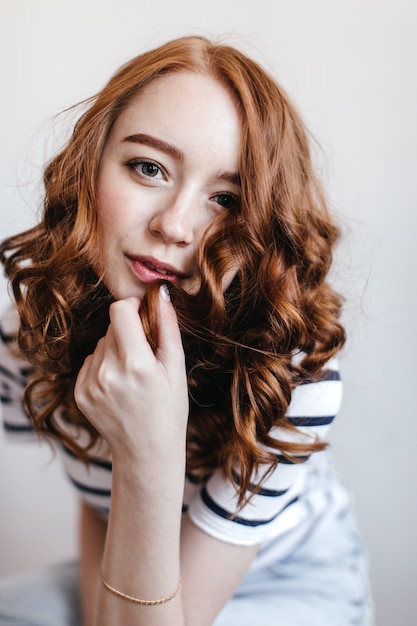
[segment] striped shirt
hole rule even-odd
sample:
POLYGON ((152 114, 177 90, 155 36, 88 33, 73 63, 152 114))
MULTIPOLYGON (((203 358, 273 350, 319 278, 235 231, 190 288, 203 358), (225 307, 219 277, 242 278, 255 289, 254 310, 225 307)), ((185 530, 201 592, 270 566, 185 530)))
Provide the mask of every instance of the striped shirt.
MULTIPOLYGON (((246 505, 238 511, 236 487, 224 475, 221 470, 215 471, 203 484, 194 482, 191 476, 186 475, 183 510, 198 527, 219 540, 242 545, 260 544, 261 548, 252 567, 261 567, 287 555, 311 532, 317 521, 348 506, 349 495, 335 475, 328 450, 316 452, 300 463, 291 463, 277 451, 270 449, 279 459, 278 467, 263 481, 259 491, 254 488, 261 476, 253 475, 249 490, 254 492, 246 505)), ((312 436, 324 441, 341 404, 342 390, 337 359, 328 362, 319 381, 303 383, 294 389, 287 413, 290 423, 297 427, 296 433, 276 426, 271 433, 277 439, 289 441, 308 441, 312 436)), ((37 438, 22 406, 22 395, 30 375, 30 368, 14 349, 18 321, 16 312, 12 311, 3 316, 0 327, 0 397, 6 436, 14 438, 37 438)), ((82 462, 65 446, 57 444, 67 475, 80 497, 106 517, 110 508, 112 473, 111 457, 103 441, 99 440, 91 451, 91 458, 88 465, 82 462)), ((81 428, 65 424, 65 428, 82 445, 88 442, 88 435, 81 428)), ((239 484, 239 475, 237 470, 234 478, 239 484)), ((64 424, 58 413, 57 420, 64 424)))

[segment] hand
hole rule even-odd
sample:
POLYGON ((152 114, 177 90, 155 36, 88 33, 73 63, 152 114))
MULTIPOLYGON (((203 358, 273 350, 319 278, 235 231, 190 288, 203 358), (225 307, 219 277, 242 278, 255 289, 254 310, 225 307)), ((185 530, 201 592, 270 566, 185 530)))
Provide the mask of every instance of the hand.
POLYGON ((106 335, 99 341, 93 354, 87 357, 79 373, 75 387, 75 400, 78 407, 100 433, 110 446, 113 455, 138 460, 143 464, 152 460, 152 464, 163 458, 165 464, 173 455, 185 452, 185 442, 188 413, 188 393, 184 353, 175 312, 170 302, 163 299, 160 294, 158 301, 158 344, 154 353, 146 338, 138 312, 140 302, 136 297, 118 301, 110 305, 110 324, 106 335))

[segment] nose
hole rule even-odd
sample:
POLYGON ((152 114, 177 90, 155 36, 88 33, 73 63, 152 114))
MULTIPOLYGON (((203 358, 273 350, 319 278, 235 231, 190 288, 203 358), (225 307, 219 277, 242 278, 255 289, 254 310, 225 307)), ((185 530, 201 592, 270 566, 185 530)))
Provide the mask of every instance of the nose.
POLYGON ((189 245, 193 242, 196 225, 196 216, 198 212, 196 209, 196 204, 192 197, 178 194, 176 197, 169 197, 165 199, 164 203, 156 208, 149 222, 149 228, 153 235, 162 239, 165 243, 182 245, 183 246, 189 245))

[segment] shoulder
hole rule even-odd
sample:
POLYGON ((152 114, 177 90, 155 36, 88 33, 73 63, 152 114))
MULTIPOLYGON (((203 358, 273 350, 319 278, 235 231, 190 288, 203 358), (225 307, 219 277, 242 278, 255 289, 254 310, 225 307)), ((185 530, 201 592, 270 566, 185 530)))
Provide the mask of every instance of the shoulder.
MULTIPOLYGON (((327 451, 319 451, 299 459, 305 462, 293 462, 281 453, 280 449, 261 446, 276 456, 278 463, 272 473, 263 468, 253 474, 248 490, 248 503, 242 508, 238 506, 236 487, 220 471, 216 471, 204 485, 188 485, 186 501, 189 515, 195 524, 210 534, 225 541, 249 545, 264 541, 266 537, 283 535, 304 516, 308 517, 305 496, 306 485, 309 477, 327 456, 327 451)), ((324 441, 331 425, 339 411, 342 399, 342 386, 338 359, 332 358, 326 364, 319 376, 312 379, 307 379, 293 390, 292 397, 286 413, 286 418, 295 428, 291 429, 275 426, 269 434, 278 442, 296 444, 307 444, 315 440, 324 441)), ((296 364, 302 355, 297 354, 294 358, 296 364)), ((239 475, 236 469, 236 479, 239 484, 239 475)))

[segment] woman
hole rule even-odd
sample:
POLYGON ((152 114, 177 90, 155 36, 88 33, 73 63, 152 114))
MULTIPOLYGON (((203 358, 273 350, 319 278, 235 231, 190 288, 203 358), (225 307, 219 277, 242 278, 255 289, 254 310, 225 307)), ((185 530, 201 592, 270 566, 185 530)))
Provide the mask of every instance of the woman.
MULTIPOLYGON (((42 222, 33 229, 4 241, 0 249, 19 315, 18 344, 33 370, 23 399, 34 429, 58 442, 68 474, 81 495, 80 602, 84 625, 171 625, 371 624, 362 550, 351 519, 349 499, 329 464, 325 435, 340 405, 341 387, 335 356, 345 341, 339 318, 340 299, 326 281, 338 233, 312 167, 305 128, 287 97, 262 68, 236 50, 198 37, 178 39, 132 60, 119 70, 82 115, 66 148, 45 168, 45 206, 42 222)), ((6 428, 26 427, 11 388, 5 404, 6 428)), ((62 598, 63 586, 54 575, 29 587, 62 598)), ((76 601, 61 600, 62 623, 78 623, 76 601)), ((13 615, 10 583, 0 614, 13 615)), ((36 617, 32 606, 28 623, 49 624, 45 615, 36 617)), ((6 355, 5 365, 10 373, 14 366, 6 355)), ((11 344, 13 331, 2 332, 11 344)))

